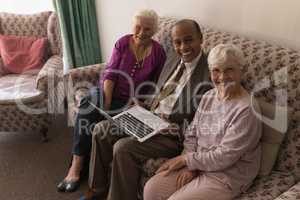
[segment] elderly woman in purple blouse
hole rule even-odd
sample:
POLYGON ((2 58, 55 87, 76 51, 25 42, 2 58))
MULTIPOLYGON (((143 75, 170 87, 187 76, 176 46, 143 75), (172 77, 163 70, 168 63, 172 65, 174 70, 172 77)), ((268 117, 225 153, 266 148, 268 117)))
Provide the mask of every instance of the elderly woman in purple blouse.
POLYGON ((215 88, 209 91, 203 96, 192 123, 185 133, 184 150, 181 155, 165 162, 158 170, 155 176, 148 181, 144 189, 144 199, 147 200, 211 200, 226 200, 233 199, 241 193, 247 190, 258 173, 260 165, 261 149, 259 140, 261 136, 261 125, 260 120, 255 116, 252 106, 256 102, 252 102, 250 96, 240 83, 241 79, 241 67, 244 62, 243 54, 236 46, 228 44, 221 44, 212 49, 208 57, 208 62, 212 81, 215 88))
POLYGON ((107 111, 112 114, 116 114, 131 104, 133 99, 141 102, 145 99, 139 98, 148 94, 150 89, 149 84, 147 85, 144 83, 156 83, 166 59, 165 53, 161 45, 151 38, 158 29, 158 15, 152 10, 141 10, 134 15, 133 34, 129 34, 122 37, 117 41, 114 47, 111 58, 99 83, 100 87, 92 89, 89 95, 81 100, 78 113, 75 124, 72 154, 72 162, 67 175, 57 186, 58 190, 62 192, 70 192, 74 191, 78 188, 80 178, 84 168, 88 167, 88 163, 91 146, 91 136, 94 125, 103 119, 103 116, 89 105, 90 100, 99 107, 107 111))

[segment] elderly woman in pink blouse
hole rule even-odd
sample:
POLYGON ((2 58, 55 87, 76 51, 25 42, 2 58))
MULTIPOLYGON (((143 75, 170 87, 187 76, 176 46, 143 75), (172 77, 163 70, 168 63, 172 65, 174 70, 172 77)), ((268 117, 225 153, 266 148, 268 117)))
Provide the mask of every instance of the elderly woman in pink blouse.
POLYGON ((155 176, 148 181, 144 189, 144 200, 151 200, 227 200, 232 199, 248 189, 255 177, 257 176, 260 165, 261 150, 259 141, 261 136, 261 125, 260 120, 256 117, 251 105, 253 105, 249 93, 241 86, 241 68, 244 62, 243 52, 235 46, 228 44, 221 44, 213 48, 208 56, 208 60, 211 78, 215 88, 207 92, 202 99, 192 123, 185 133, 184 150, 181 155, 165 162, 157 171, 155 176))
POLYGON ((95 124, 103 119, 103 116, 95 109, 90 106, 89 102, 91 101, 99 107, 113 114, 117 114, 135 99, 142 101, 145 99, 139 99, 139 97, 149 94, 150 87, 145 85, 145 82, 152 83, 156 83, 166 59, 165 53, 161 45, 151 38, 158 29, 158 15, 152 10, 141 10, 134 15, 133 34, 129 34, 122 37, 117 41, 114 47, 111 58, 106 67, 106 69, 99 83, 99 87, 91 90, 89 95, 81 100, 78 113, 75 124, 72 154, 72 162, 67 175, 57 186, 59 192, 74 192, 78 187, 81 174, 82 176, 83 169, 88 167, 88 158, 90 154, 91 147, 92 131, 95 124))

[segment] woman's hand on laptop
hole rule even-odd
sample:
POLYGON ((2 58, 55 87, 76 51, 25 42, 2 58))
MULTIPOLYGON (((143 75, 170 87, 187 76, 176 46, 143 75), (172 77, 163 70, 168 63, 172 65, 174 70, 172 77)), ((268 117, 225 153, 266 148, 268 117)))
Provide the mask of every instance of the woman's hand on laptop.
POLYGON ((128 108, 129 108, 136 105, 140 106, 148 110, 150 107, 145 101, 141 101, 135 98, 132 98, 131 103, 128 108))

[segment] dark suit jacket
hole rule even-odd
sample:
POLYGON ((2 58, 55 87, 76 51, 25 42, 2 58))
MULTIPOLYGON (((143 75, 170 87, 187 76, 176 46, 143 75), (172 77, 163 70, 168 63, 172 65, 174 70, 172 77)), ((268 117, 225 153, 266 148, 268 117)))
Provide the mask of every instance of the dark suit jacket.
MULTIPOLYGON (((196 110, 203 94, 207 91, 212 88, 212 83, 211 85, 207 61, 207 56, 203 53, 189 80, 186 84, 181 93, 179 97, 174 105, 172 112, 169 117, 169 120, 174 123, 181 125, 184 121, 191 122, 194 116, 196 110)), ((159 89, 163 86, 172 74, 180 62, 180 58, 178 56, 174 57, 168 58, 168 59, 164 67, 157 84, 159 89)))

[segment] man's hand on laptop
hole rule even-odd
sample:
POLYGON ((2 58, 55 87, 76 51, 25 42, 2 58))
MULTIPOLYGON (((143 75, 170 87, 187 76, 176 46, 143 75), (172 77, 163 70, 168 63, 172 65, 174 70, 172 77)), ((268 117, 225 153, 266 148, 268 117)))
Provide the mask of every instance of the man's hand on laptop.
POLYGON ((164 114, 159 114, 160 119, 161 118, 170 124, 167 128, 163 129, 162 129, 159 131, 163 134, 164 133, 176 132, 175 133, 179 132, 180 128, 178 124, 174 123, 173 124, 170 120, 169 122, 168 115, 164 114))

